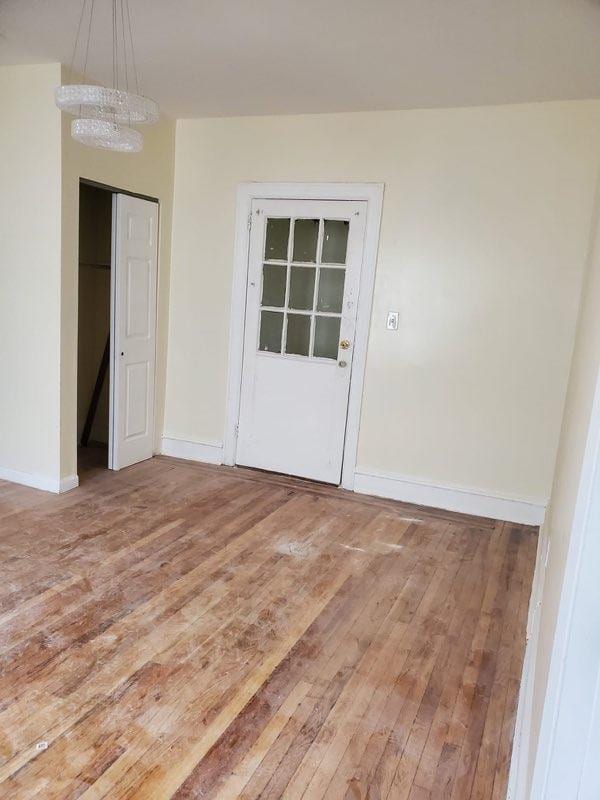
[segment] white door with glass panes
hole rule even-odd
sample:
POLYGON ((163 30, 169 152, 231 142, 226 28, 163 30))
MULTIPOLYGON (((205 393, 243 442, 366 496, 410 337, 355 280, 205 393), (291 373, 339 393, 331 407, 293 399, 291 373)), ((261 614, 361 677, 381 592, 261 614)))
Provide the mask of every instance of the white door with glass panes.
POLYGON ((256 200, 252 206, 241 397, 236 460, 237 464, 339 484, 341 477, 366 216, 366 202, 355 201, 289 200, 256 200))

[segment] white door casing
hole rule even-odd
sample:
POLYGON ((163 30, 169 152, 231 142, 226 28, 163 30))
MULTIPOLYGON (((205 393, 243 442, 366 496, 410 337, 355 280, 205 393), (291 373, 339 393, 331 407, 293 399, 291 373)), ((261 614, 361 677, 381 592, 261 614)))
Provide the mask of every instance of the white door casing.
POLYGON ((113 246, 111 280, 111 356, 110 369, 111 381, 110 406, 109 467, 116 470, 152 457, 154 438, 154 415, 158 222, 158 203, 122 194, 114 194, 113 199, 113 246))
POLYGON ((600 582, 598 578, 600 559, 600 417, 600 371, 597 379, 581 472, 558 614, 530 797, 536 800, 597 800, 600 796, 600 763, 598 756, 600 745, 600 627, 598 621, 600 606, 600 582))
POLYGON ((252 205, 252 226, 249 255, 241 396, 236 463, 338 484, 341 476, 365 232, 367 203, 363 201, 281 200, 255 200, 252 205))

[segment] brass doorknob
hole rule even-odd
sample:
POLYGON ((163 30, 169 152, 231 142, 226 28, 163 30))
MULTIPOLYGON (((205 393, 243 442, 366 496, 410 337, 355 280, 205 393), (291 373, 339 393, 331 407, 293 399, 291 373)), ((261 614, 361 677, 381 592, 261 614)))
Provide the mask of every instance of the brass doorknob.
POLYGON ((341 340, 339 345, 341 349, 347 350, 350 346, 350 341, 346 339, 342 339, 344 340, 341 340))

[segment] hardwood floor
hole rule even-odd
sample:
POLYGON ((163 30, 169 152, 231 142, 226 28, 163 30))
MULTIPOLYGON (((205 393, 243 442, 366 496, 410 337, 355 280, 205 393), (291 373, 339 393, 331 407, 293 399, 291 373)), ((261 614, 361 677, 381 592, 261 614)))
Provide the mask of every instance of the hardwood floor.
POLYGON ((192 464, 160 457, 116 473, 89 467, 78 490, 57 497, 0 481, 0 651, 0 798, 147 800, 206 798, 296 798, 422 800, 504 800, 524 645, 525 622, 537 537, 533 528, 416 508, 262 473, 192 464))

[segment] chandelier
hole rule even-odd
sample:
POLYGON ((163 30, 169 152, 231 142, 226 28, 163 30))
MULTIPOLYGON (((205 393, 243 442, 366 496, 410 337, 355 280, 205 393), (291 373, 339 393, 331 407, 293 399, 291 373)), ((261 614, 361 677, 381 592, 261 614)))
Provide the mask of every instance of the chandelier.
MULTIPOLYGON (((112 5, 112 86, 104 86, 89 84, 69 84, 58 87, 55 92, 55 102, 59 109, 76 117, 71 124, 71 137, 85 145, 121 152, 139 152, 143 146, 143 136, 132 125, 157 123, 160 111, 156 102, 140 94, 137 70, 134 51, 129 0, 108 0, 112 5), (131 84, 136 92, 130 91, 131 84)), ((80 51, 82 59, 81 75, 86 76, 94 16, 95 0, 83 0, 82 8, 70 65, 71 76, 76 66, 76 60, 80 51), (81 32, 87 27, 87 35, 81 32)))

